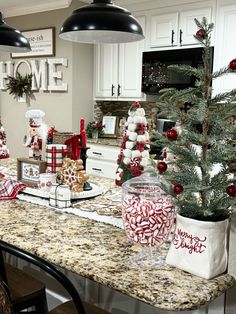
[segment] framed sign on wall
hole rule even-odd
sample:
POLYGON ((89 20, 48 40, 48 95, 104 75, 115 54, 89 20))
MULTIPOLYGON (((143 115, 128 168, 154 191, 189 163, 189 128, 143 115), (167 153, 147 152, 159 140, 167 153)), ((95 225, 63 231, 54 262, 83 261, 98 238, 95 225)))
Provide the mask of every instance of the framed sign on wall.
POLYGON ((22 34, 27 38, 29 42, 31 47, 31 51, 29 52, 21 53, 12 53, 11 56, 13 58, 25 58, 41 56, 54 56, 55 54, 55 30, 54 26, 49 28, 37 29, 32 30, 22 31, 22 34))
POLYGON ((40 173, 44 173, 46 170, 46 163, 45 161, 37 160, 26 158, 18 158, 17 161, 17 180, 22 182, 29 186, 37 186, 39 182, 39 177, 40 173))
POLYGON ((118 117, 116 116, 103 116, 102 125, 104 126, 103 131, 103 137, 117 137, 118 121, 118 117))

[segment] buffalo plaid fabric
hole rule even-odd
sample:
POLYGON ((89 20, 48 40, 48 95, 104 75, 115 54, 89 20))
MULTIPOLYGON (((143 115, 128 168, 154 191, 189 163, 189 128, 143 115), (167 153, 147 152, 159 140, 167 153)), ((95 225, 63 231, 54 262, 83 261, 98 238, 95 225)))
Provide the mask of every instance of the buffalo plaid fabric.
POLYGON ((15 180, 9 179, 5 180, 4 180, 2 184, 0 186, 0 200, 9 200, 15 198, 18 193, 26 187, 26 185, 22 183, 15 180))
POLYGON ((46 159, 45 157, 47 164, 47 172, 54 173, 58 172, 60 169, 62 165, 64 156, 65 154, 65 149, 51 146, 50 148, 48 147, 46 147, 46 159))

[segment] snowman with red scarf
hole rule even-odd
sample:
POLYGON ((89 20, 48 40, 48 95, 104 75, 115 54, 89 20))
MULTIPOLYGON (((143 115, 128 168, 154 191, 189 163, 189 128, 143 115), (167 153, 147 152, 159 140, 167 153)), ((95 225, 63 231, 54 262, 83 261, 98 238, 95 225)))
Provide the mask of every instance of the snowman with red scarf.
POLYGON ((41 160, 42 154, 42 148, 43 142, 46 143, 48 129, 45 123, 43 123, 42 119, 45 115, 45 114, 42 110, 36 109, 31 109, 33 110, 28 110, 25 115, 25 117, 29 119, 29 126, 28 135, 24 144, 25 147, 29 147, 29 158, 32 158, 37 160, 41 160))

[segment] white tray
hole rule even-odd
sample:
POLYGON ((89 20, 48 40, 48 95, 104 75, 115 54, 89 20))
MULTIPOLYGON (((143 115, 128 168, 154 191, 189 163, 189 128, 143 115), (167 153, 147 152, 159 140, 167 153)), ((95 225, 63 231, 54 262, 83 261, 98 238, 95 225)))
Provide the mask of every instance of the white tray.
MULTIPOLYGON (((89 183, 93 189, 89 191, 77 192, 71 192, 71 199, 84 199, 94 197, 99 195, 105 192, 106 188, 102 185, 98 183, 94 183, 90 182, 89 183)), ((20 192, 27 194, 43 198, 49 198, 49 191, 42 191, 44 190, 34 188, 26 187, 25 189, 20 192)))

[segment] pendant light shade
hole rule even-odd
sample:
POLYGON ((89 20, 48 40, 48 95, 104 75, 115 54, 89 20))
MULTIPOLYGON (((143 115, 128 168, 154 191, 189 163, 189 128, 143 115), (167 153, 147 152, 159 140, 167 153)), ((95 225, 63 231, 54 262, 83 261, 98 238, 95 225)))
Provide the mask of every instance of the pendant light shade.
POLYGON ((74 11, 70 17, 66 19, 66 20, 62 26, 60 32, 59 37, 63 39, 76 42, 91 43, 119 43, 132 42, 144 39, 143 31, 137 20, 133 17, 129 11, 113 4, 111 0, 94 0, 90 5, 84 6, 74 11))
POLYGON ((17 30, 14 28, 7 25, 4 20, 2 13, 0 11, 0 51, 15 52, 27 52, 32 50, 28 41, 22 34, 19 30, 17 30))

